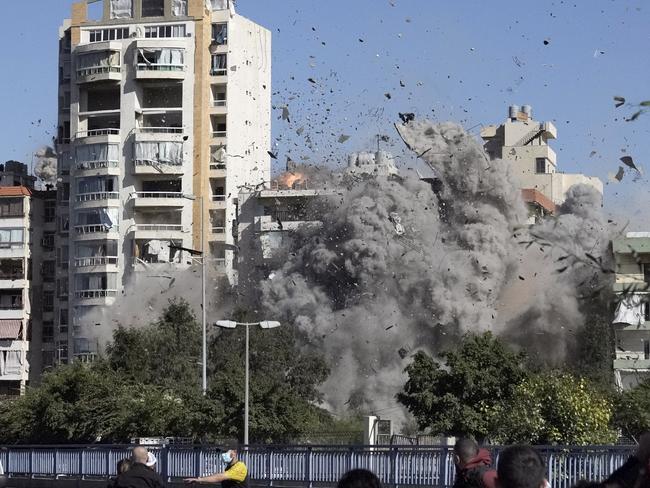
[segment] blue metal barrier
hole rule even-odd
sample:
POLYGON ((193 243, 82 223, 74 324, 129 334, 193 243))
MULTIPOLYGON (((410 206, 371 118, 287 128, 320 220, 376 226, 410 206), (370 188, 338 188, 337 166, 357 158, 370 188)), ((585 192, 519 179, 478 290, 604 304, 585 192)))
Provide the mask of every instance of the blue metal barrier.
MULTIPOLYGON (((347 471, 354 468, 364 468, 375 472, 386 486, 395 487, 424 486, 445 488, 453 484, 455 474, 451 446, 251 446, 240 451, 240 457, 248 465, 250 479, 258 484, 277 485, 288 482, 310 487, 316 484, 334 484, 347 471)), ((6 446, 0 448, 0 459, 9 477, 49 477, 58 478, 73 477, 85 479, 106 478, 116 475, 116 462, 129 456, 132 446, 118 445, 90 445, 86 446, 6 446)), ((600 481, 623 464, 632 451, 631 446, 552 447, 540 446, 539 450, 546 462, 549 480, 553 488, 569 488, 582 479, 600 481)), ((157 470, 168 481, 211 474, 224 469, 219 448, 214 446, 178 447, 149 446, 158 459, 157 470)), ((490 448, 496 461, 501 448, 490 448)))

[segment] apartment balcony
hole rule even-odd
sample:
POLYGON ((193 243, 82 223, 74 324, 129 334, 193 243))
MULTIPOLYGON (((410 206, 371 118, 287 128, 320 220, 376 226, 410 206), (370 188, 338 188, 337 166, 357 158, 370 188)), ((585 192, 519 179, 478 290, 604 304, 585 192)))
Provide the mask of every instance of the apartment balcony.
POLYGON ((75 163, 75 171, 74 176, 79 177, 106 176, 120 176, 121 173, 119 161, 88 161, 82 162, 75 163))
POLYGON ((214 115, 226 115, 227 113, 227 100, 225 99, 215 99, 212 101, 212 105, 210 109, 210 113, 214 115))
POLYGON ((188 202, 188 198, 181 192, 149 191, 133 192, 131 195, 135 208, 183 208, 188 202))
POLYGON ((210 207, 212 209, 224 210, 226 207, 226 196, 224 195, 211 195, 210 200, 211 200, 210 207))
POLYGON ((118 296, 118 290, 114 289, 89 289, 85 290, 75 290, 74 295, 79 305, 86 306, 100 306, 110 304, 114 301, 114 298, 118 296))
POLYGON ((193 39, 181 37, 177 38, 141 38, 136 40, 135 53, 135 57, 136 79, 176 79, 181 80, 185 78, 186 74, 186 69, 185 60, 187 53, 187 48, 193 39))
POLYGON ((75 140, 76 144, 92 144, 111 143, 118 144, 121 142, 120 133, 120 129, 116 128, 101 128, 97 129, 93 129, 81 131, 78 131, 75 136, 75 140))
POLYGON ((614 370, 646 370, 650 369, 650 359, 645 359, 641 356, 638 360, 633 357, 637 354, 632 352, 630 355, 630 359, 615 359, 613 363, 614 370))
POLYGON ((101 256, 99 257, 93 257, 75 258, 74 260, 76 273, 116 273, 119 271, 118 266, 118 262, 119 258, 116 256, 101 256))
POLYGON ((133 174, 138 175, 158 175, 162 174, 169 175, 180 175, 184 174, 183 162, 176 163, 169 161, 162 162, 150 160, 136 159, 134 161, 133 174))
POLYGON ((135 142, 183 142, 186 136, 185 131, 185 127, 156 127, 148 126, 146 127, 138 127, 135 131, 135 142))
POLYGON ((78 225, 74 227, 75 240, 80 241, 91 241, 107 239, 108 240, 116 240, 120 237, 117 227, 109 227, 103 224, 91 224, 89 225, 78 225))
POLYGON ((211 178, 225 178, 227 174, 227 164, 224 162, 211 162, 209 166, 210 171, 209 176, 211 178))
POLYGON ((21 258, 25 257, 27 250, 24 242, 2 242, 0 245, 0 258, 21 258))
POLYGON ((217 145, 224 145, 224 147, 227 143, 227 131, 225 130, 218 130, 216 131, 212 131, 211 135, 213 140, 212 144, 217 145))
POLYGON ((19 275, 15 275, 15 277, 10 277, 4 276, 0 277, 0 289, 23 289, 28 286, 28 282, 25 277, 24 273, 19 275))
POLYGON ((256 218, 256 230, 261 232, 280 231, 292 231, 303 225, 317 226, 321 226, 323 222, 305 220, 304 216, 295 215, 285 211, 278 211, 271 215, 267 215, 256 218), (281 222, 281 225, 277 222, 281 222))
POLYGON ((23 307, 22 303, 18 305, 0 305, 0 320, 22 320, 26 318, 26 313, 23 307))
POLYGON ((111 66, 107 65, 105 66, 90 66, 76 69, 76 80, 77 84, 82 84, 96 82, 104 82, 109 81, 120 82, 122 79, 122 66, 111 66))
POLYGON ((161 239, 170 240, 175 239, 182 240, 183 238, 188 232, 181 224, 135 224, 129 229, 133 234, 134 239, 139 240, 161 239))
POLYGON ((75 208, 80 209, 86 208, 109 207, 120 207, 120 197, 119 192, 109 192, 105 191, 103 192, 98 192, 77 194, 75 198, 75 208))

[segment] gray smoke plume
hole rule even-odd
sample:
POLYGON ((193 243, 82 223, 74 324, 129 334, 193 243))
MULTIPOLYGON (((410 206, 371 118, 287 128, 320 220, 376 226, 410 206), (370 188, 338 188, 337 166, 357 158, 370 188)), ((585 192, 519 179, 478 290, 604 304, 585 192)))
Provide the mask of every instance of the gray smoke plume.
POLYGON ((437 195, 428 184, 412 176, 341 179, 338 193, 311 210, 324 222, 321 228, 299 228, 281 266, 261 283, 262 303, 267 315, 302 328, 331 363, 332 374, 324 389, 328 405, 338 412, 352 406, 402 417, 393 397, 404 384, 403 370, 411 353, 420 348, 434 354, 456 341, 461 332, 493 329, 516 341, 526 336, 525 331, 541 331, 566 342, 570 339, 561 324, 579 325, 584 321, 580 304, 580 294, 603 286, 606 265, 597 261, 606 252, 606 229, 591 191, 584 187, 572 188, 558 218, 527 229, 527 215, 517 184, 506 162, 489 161, 479 144, 459 126, 449 123, 412 122, 397 127, 405 143, 435 171, 442 184, 437 195), (523 301, 515 291, 524 282, 529 289, 523 301), (566 273, 558 273, 552 264, 557 260, 568 268, 566 273))
POLYGON ((34 153, 37 161, 34 171, 35 175, 45 183, 48 184, 55 184, 57 179, 57 155, 55 149, 49 146, 45 146, 34 153))

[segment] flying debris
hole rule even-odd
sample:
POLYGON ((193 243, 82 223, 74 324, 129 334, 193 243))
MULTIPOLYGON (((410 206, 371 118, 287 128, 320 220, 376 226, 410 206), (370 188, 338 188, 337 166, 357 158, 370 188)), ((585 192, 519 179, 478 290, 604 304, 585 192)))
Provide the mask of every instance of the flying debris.
POLYGON ((344 143, 351 138, 350 137, 350 136, 343 134, 339 137, 338 142, 340 143, 344 143))
POLYGON ((270 151, 267 151, 267 152, 272 159, 277 160, 278 158, 277 154, 274 153, 270 151))
POLYGON ((398 213, 394 212, 392 212, 389 216, 389 220, 394 224, 396 235, 401 236, 405 234, 405 230, 401 222, 401 218, 398 213))
POLYGON ((617 108, 618 108, 625 104, 626 101, 624 97, 618 96, 614 96, 615 106, 617 108))
POLYGON ((383 95, 389 100, 393 99, 392 98, 392 95, 388 92, 383 95))
POLYGON ((411 121, 415 120, 415 114, 413 113, 399 113, 399 117, 402 121, 405 124, 411 121))
POLYGON ((634 164, 633 159, 632 157, 628 156, 624 156, 619 159, 624 163, 624 164, 632 169, 637 170, 635 171, 640 172, 636 165, 634 164))
POLYGON ((288 121, 290 124, 290 117, 289 110, 287 106, 283 106, 285 107, 282 107, 282 119, 288 121))
POLYGON ((620 165, 617 174, 613 177, 620 182, 623 178, 624 176, 624 168, 621 166, 620 165))

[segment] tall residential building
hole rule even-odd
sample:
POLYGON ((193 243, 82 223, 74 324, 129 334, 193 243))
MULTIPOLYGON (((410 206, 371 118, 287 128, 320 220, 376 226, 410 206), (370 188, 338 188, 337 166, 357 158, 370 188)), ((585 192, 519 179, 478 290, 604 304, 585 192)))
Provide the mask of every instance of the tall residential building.
POLYGON ((556 206, 563 204, 569 187, 580 183, 592 186, 602 195, 603 185, 600 179, 579 174, 568 174, 559 172, 556 153, 549 145, 549 141, 557 138, 557 129, 552 122, 537 122, 532 117, 532 109, 529 105, 509 107, 509 116, 505 123, 499 126, 492 125, 484 127, 481 131, 481 137, 485 142, 484 147, 490 159, 501 159, 510 163, 522 190, 522 195, 529 208, 532 220, 556 212, 556 206))
POLYGON ((184 267, 192 262, 187 249, 205 250, 209 264, 235 280, 233 223, 237 213, 239 186, 270 181, 271 36, 269 31, 236 13, 229 0, 83 0, 72 5, 72 15, 60 30, 59 155, 59 202, 57 251, 61 257, 57 273, 57 352, 59 362, 92 356, 95 346, 84 337, 85 318, 111 305, 140 271, 184 267))
POLYGON ((38 382, 42 369, 53 364, 53 324, 55 265, 54 243, 56 191, 35 191, 32 186, 35 179, 27 175, 27 167, 21 163, 13 161, 0 166, 0 395, 15 395, 24 393, 27 382, 38 382))
POLYGON ((630 232, 624 237, 613 240, 613 249, 616 267, 615 293, 620 297, 613 323, 616 353, 613 365, 617 386, 621 389, 627 389, 635 386, 642 381, 650 378, 650 232, 630 232))

